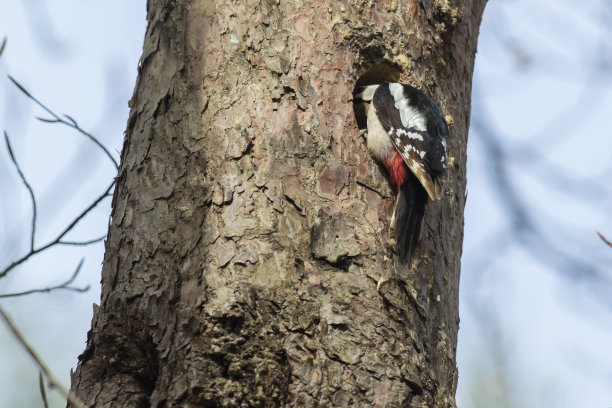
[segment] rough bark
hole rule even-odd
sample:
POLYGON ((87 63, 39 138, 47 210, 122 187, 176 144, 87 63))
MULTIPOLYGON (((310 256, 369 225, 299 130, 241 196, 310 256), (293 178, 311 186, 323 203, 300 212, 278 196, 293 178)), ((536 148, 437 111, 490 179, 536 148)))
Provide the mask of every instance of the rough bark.
POLYGON ((457 376, 455 353, 458 325, 458 294, 464 206, 466 147, 474 54, 484 0, 357 1, 185 0, 150 1, 148 5, 148 27, 127 129, 102 273, 102 303, 96 307, 87 345, 72 379, 72 389, 90 407, 164 407, 313 406, 453 407, 457 376), (395 267, 388 226, 392 203, 391 190, 380 167, 369 157, 355 121, 351 97, 354 85, 401 78, 430 94, 453 120, 448 148, 451 159, 443 200, 428 205, 420 244, 411 270, 395 267), (379 277, 401 276, 391 281, 376 292, 379 277))

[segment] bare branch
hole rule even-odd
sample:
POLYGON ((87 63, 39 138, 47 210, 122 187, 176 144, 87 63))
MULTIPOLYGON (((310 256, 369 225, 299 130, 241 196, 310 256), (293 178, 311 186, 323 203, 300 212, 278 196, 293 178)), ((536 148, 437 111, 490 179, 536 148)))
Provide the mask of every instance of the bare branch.
POLYGON ((37 213, 37 205, 35 195, 33 190, 22 171, 17 161, 11 146, 8 135, 6 131, 4 131, 5 142, 11 159, 23 183, 27 189, 29 191, 32 203, 32 220, 31 224, 30 245, 30 251, 34 250, 35 240, 36 225, 37 213))
POLYGON ((5 37, 2 41, 2 43, 0 45, 0 56, 1 56, 6 46, 7 38, 5 37))
POLYGON ((44 408, 48 408, 49 407, 46 395, 42 372, 40 370, 39 372, 39 387, 44 406, 44 408))
POLYGON ((92 204, 84 210, 74 219, 72 223, 67 226, 63 232, 59 235, 54 243, 55 244, 59 243, 64 236, 70 232, 79 221, 83 218, 92 210, 104 199, 110 196, 109 194, 115 184, 115 180, 114 179, 107 188, 92 204))
POLYGON ((58 242, 59 245, 76 246, 84 246, 96 243, 103 241, 106 237, 106 235, 91 240, 85 241, 62 241, 58 242))
POLYGON ((82 402, 57 379, 38 355, 19 330, 14 323, 1 306, 0 307, 0 315, 4 320, 8 328, 34 361, 47 379, 51 388, 57 388, 69 402, 69 403, 78 408, 86 408, 85 404, 82 402))
POLYGON ((72 124, 74 127, 78 127, 78 125, 76 121, 70 116, 67 114, 63 114, 63 116, 69 120, 72 124))
POLYGON ((84 262, 84 258, 82 258, 77 267, 70 278, 66 281, 59 285, 54 286, 45 288, 28 290, 28 291, 19 292, 6 294, 0 294, 0 298, 4 298, 15 297, 23 296, 35 293, 47 293, 58 290, 62 289, 70 291, 82 293, 88 291, 90 287, 89 285, 82 288, 70 286, 74 281, 80 272, 81 269, 84 262))
POLYGON ((598 235, 604 242, 605 243, 609 246, 612 247, 612 242, 605 238, 601 233, 597 232, 598 235))
MULTIPOLYGON (((0 278, 5 276, 16 267, 26 261, 31 257, 56 245, 65 245, 82 246, 91 244, 102 241, 105 236, 87 241, 63 241, 64 237, 91 211, 103 200, 110 195, 110 192, 115 184, 115 180, 111 183, 105 191, 99 196, 85 209, 53 240, 42 246, 36 248, 35 242, 37 213, 37 205, 34 192, 24 175, 17 161, 11 146, 7 132, 5 130, 4 135, 7 148, 12 161, 15 166, 20 177, 30 194, 32 202, 33 211, 31 233, 29 252, 0 271, 0 278)), ((58 115, 34 97, 18 82, 9 75, 9 79, 27 96, 47 112, 53 118, 38 118, 39 120, 49 123, 61 123, 74 129, 86 136, 100 147, 106 154, 114 164, 117 169, 118 164, 108 150, 94 137, 79 126, 75 119, 65 113, 63 118, 58 115)), ((41 292, 46 292, 60 288, 77 291, 84 291, 89 288, 80 288, 66 287, 64 284, 57 287, 38 289, 17 294, 4 295, 0 297, 19 296, 30 293, 41 292)))
POLYGON ((96 138, 91 134, 80 127, 74 119, 68 115, 64 114, 68 121, 67 121, 58 115, 45 105, 28 92, 20 83, 15 80, 12 76, 8 75, 9 79, 27 96, 39 106, 53 117, 53 119, 36 118, 44 122, 51 123, 60 123, 70 127, 76 130, 80 133, 88 138, 98 146, 109 158, 118 170, 119 167, 118 163, 105 146, 96 138))
POLYGON ((58 123, 59 121, 55 119, 50 119, 39 117, 34 117, 38 120, 47 123, 58 123))
MULTIPOLYGON (((12 263, 0 272, 0 278, 5 276, 16 267, 26 261, 31 257, 43 251, 56 245, 65 244, 61 241, 63 237, 67 235, 78 223, 104 199, 109 196, 109 194, 115 184, 115 179, 112 182, 103 193, 99 196, 70 223, 54 240, 41 247, 35 249, 31 249, 27 254, 12 263)), ((99 242, 98 240, 89 241, 89 243, 99 242)), ((81 244, 86 246, 86 243, 81 244)))

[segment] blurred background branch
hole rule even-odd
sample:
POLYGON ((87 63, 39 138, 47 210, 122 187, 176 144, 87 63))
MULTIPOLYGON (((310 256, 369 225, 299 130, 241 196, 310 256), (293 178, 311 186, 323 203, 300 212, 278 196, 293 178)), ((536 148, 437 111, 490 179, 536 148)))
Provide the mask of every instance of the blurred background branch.
MULTIPOLYGON (((51 4, 44 0, 30 0, 23 2, 8 2, 0 7, 0 77, 10 79, 0 81, 0 116, 5 134, 6 153, 0 152, 0 178, 3 188, 0 198, 0 292, 4 310, 10 312, 37 354, 58 374, 57 384, 69 385, 70 368, 75 366, 91 324, 92 304, 100 299, 100 268, 110 211, 110 201, 117 173, 118 159, 128 112, 127 102, 133 90, 146 22, 146 3, 142 1, 128 2, 113 0, 86 2, 71 1, 51 4), (52 106, 70 114, 58 114, 52 106)), ((26 360, 27 355, 15 351, 23 347, 0 323, 0 343, 2 347, 0 377, 0 405, 66 407, 66 398, 57 393, 44 393, 44 384, 36 383, 37 368, 26 360), (42 389, 40 394, 33 392, 34 387, 42 389)))
MULTIPOLYGON (((30 232, 30 248, 27 253, 0 270, 0 279, 33 256, 41 253, 57 245, 81 246, 96 243, 104 239, 103 237, 85 241, 66 241, 62 239, 68 234, 104 199, 111 196, 115 182, 114 178, 108 187, 88 206, 83 210, 52 240, 46 244, 36 247, 35 243, 37 220, 37 200, 33 189, 24 174, 14 154, 7 132, 4 130, 5 141, 10 158, 22 182, 30 194, 32 209, 32 218, 30 232)), ((39 119, 46 123, 61 123, 77 131, 85 136, 103 151, 112 162, 117 170, 118 164, 107 148, 96 138, 88 132, 82 129, 72 117, 65 114, 67 121, 62 118, 37 99, 22 85, 13 78, 9 76, 14 85, 24 94, 47 112, 53 119, 39 119)), ((11 297, 22 296, 34 293, 48 293, 60 289, 66 289, 81 292, 88 290, 69 286, 74 280, 82 267, 82 260, 70 279, 62 284, 39 289, 34 289, 8 294, 0 294, 0 297, 11 297)))
POLYGON ((612 242, 611 242, 605 237, 601 234, 602 233, 597 232, 598 236, 609 246, 612 247, 612 242))
MULTIPOLYGON (((86 408, 82 402, 59 381, 28 342, 12 320, 0 305, 0 315, 3 319, 5 324, 36 364, 47 379, 49 383, 49 387, 57 389, 75 408, 86 408)), ((44 388, 41 384, 41 393, 45 396, 44 388)), ((47 402, 45 397, 43 397, 46 405, 47 402)))
POLYGON ((608 345, 612 339, 608 321, 612 316, 612 253, 601 246, 592 232, 612 226, 612 142, 608 124, 611 105, 612 3, 597 0, 584 2, 538 0, 488 2, 481 31, 473 89, 470 137, 468 147, 468 199, 461 282, 461 329, 458 355, 460 374, 458 404, 462 407, 551 407, 604 406, 612 401, 611 376, 603 374, 612 361, 608 345))
POLYGON ((79 263, 77 267, 70 278, 64 282, 58 285, 37 289, 33 289, 25 291, 13 293, 0 294, 0 298, 4 298, 15 297, 23 296, 35 293, 48 293, 53 291, 62 289, 81 293, 85 292, 89 289, 89 285, 82 287, 77 287, 71 286, 77 277, 82 267, 84 261, 84 257, 79 263))

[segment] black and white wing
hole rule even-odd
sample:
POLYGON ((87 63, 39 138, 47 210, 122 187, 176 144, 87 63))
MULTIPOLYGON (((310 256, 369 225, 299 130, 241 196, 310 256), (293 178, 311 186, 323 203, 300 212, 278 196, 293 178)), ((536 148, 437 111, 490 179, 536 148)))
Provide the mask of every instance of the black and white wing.
POLYGON ((448 132, 448 128, 440 108, 424 93, 408 85, 396 83, 384 83, 376 88, 372 100, 372 104, 376 111, 378 119, 389 136, 395 148, 411 171, 419 180, 432 200, 437 200, 439 196, 438 178, 446 167, 446 136, 448 132))

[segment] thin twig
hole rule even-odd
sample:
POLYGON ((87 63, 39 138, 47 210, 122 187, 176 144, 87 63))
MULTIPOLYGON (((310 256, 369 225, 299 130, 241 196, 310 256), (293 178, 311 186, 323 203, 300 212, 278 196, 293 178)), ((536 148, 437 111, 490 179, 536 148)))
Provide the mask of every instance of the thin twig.
POLYGON ((612 247, 612 242, 605 238, 601 233, 597 232, 598 235, 604 242, 605 243, 609 246, 612 247))
POLYGON ((47 249, 59 244, 69 245, 61 242, 62 238, 72 230, 76 225, 79 222, 105 198, 109 197, 109 193, 115 184, 115 180, 113 180, 106 190, 98 197, 71 222, 54 240, 36 249, 31 250, 21 258, 12 263, 0 272, 0 278, 5 276, 16 267, 26 261, 31 257, 47 249))
POLYGON ((0 56, 1 56, 5 48, 7 40, 6 36, 2 41, 2 43, 0 45, 0 56))
POLYGON ((48 293, 53 291, 62 289, 70 291, 82 293, 88 291, 90 287, 89 285, 82 288, 70 286, 74 281, 80 272, 82 266, 84 262, 84 258, 82 258, 77 267, 70 278, 66 281, 59 285, 54 286, 45 288, 28 290, 28 291, 19 292, 6 294, 0 294, 0 298, 4 298, 15 297, 23 296, 35 293, 48 293))
POLYGON ((104 199, 111 196, 109 194, 115 184, 115 180, 114 179, 104 192, 88 207, 78 216, 74 219, 72 223, 66 227, 64 231, 56 238, 56 243, 59 243, 64 236, 84 217, 100 203, 104 199))
POLYGON ((105 235, 91 240, 85 241, 59 241, 58 243, 59 245, 76 246, 84 246, 96 243, 103 241, 106 237, 106 233, 105 235))
POLYGON ((0 307, 0 315, 4 320, 9 329, 35 362, 47 379, 51 388, 56 388, 66 397, 70 404, 78 408, 86 408, 85 404, 82 402, 57 379, 38 355, 19 330, 14 323, 1 306, 0 307))
POLYGON ((37 218, 37 205, 35 195, 33 190, 31 186, 28 182, 17 161, 11 146, 10 141, 8 135, 6 131, 4 131, 5 142, 11 159, 23 183, 27 189, 29 191, 32 203, 32 220, 31 224, 30 245, 30 250, 33 250, 35 245, 36 220, 37 218))
POLYGON ((51 123, 60 123, 70 127, 76 130, 80 133, 88 138, 98 146, 109 158, 118 170, 119 164, 106 147, 96 138, 91 134, 80 127, 76 121, 71 117, 65 114, 63 116, 69 120, 67 121, 54 112, 28 92, 19 82, 15 80, 12 76, 8 75, 8 77, 18 88, 22 92, 50 115, 54 118, 52 119, 36 118, 44 122, 51 123))
POLYGON ((46 395, 45 387, 43 377, 42 371, 39 371, 39 387, 44 406, 44 408, 48 408, 49 407, 46 395))
MULTIPOLYGON (((35 248, 35 241, 37 210, 37 206, 34 192, 24 175, 17 161, 11 146, 7 132, 5 130, 4 134, 7 147, 10 156, 22 181, 28 190, 31 197, 33 210, 31 234, 30 245, 30 249, 27 254, 9 265, 0 272, 0 278, 5 276, 16 267, 26 261, 31 257, 56 245, 65 245, 82 246, 92 244, 101 241, 104 237, 82 242, 74 241, 61 241, 83 218, 105 198, 110 196, 110 192, 115 184, 115 179, 110 185, 93 203, 84 210, 52 241, 38 248, 35 248)), ((9 75, 9 79, 29 98, 51 115, 54 119, 39 119, 46 122, 55 123, 61 123, 76 130, 90 139, 103 150, 118 169, 118 164, 106 147, 101 144, 95 137, 81 128, 76 121, 71 116, 64 114, 65 119, 58 115, 37 99, 25 89, 22 85, 9 75)), ((45 291, 49 288, 32 291, 34 292, 45 291)), ((69 290, 78 290, 76 287, 69 290)))

